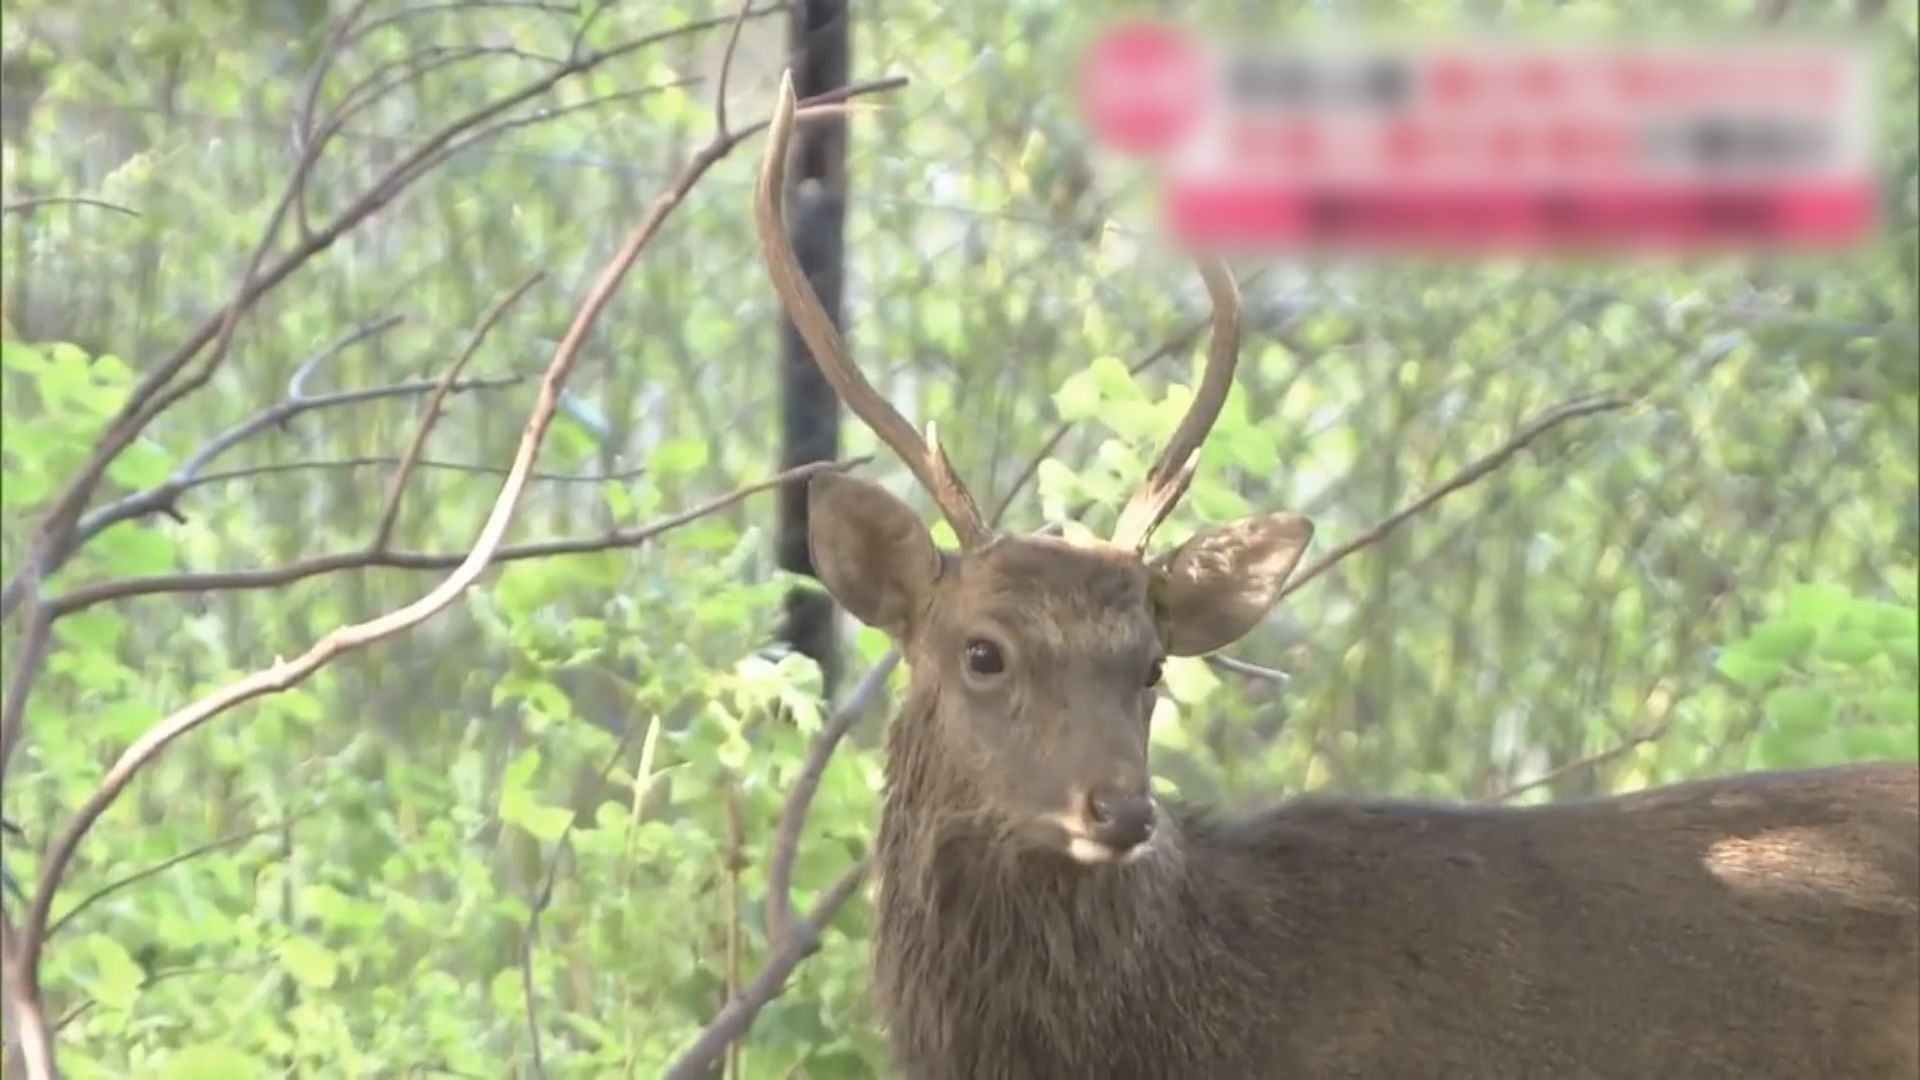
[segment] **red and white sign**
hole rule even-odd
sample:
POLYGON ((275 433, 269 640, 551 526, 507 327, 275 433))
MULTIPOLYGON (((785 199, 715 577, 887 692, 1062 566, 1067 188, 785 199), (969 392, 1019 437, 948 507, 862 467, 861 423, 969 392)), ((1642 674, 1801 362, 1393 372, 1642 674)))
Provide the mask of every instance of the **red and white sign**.
POLYGON ((1862 241, 1875 226, 1878 206, 1867 63, 1859 51, 1834 45, 1760 41, 1709 48, 1674 44, 1578 47, 1478 42, 1416 49, 1335 42, 1268 50, 1203 42, 1161 25, 1137 23, 1115 28, 1096 42, 1080 72, 1081 99, 1088 122, 1102 142, 1160 165, 1168 223, 1182 241, 1220 247, 1502 252, 1561 249, 1696 250, 1705 247, 1833 247, 1862 241))

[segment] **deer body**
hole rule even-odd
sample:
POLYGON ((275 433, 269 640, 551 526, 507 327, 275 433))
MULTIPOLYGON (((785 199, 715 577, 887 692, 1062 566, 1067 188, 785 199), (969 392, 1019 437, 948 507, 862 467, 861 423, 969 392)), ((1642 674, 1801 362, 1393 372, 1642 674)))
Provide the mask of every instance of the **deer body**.
POLYGON ((1148 728, 1164 659, 1207 654, 1243 637, 1276 605, 1313 532, 1305 518, 1277 512, 1198 530, 1170 552, 1148 559, 1147 542, 1187 487, 1197 452, 1226 399, 1238 353, 1238 295, 1225 265, 1203 254, 1199 265, 1215 306, 1208 363, 1186 414, 1105 542, 1001 535, 984 520, 930 431, 925 441, 864 379, 800 270, 780 222, 781 181, 795 107, 790 81, 782 83, 756 196, 756 226, 774 286, 835 392, 903 459, 955 529, 960 551, 938 550, 920 517, 883 487, 827 473, 809 483, 810 555, 817 576, 843 608, 902 647, 912 679, 890 734, 880 841, 874 987, 900 1064, 914 1080, 1214 1080, 1419 1077, 1467 1080, 1817 1080, 1920 1077, 1920 774, 1913 765, 1861 765, 1693 782, 1611 799, 1524 809, 1305 798, 1231 821, 1155 800, 1149 783, 1148 728))
POLYGON ((1608 800, 1518 810, 1309 799, 1230 823, 1170 807, 1153 851, 1130 864, 1086 870, 1041 857, 1011 855, 951 815, 959 795, 912 773, 914 715, 898 718, 878 859, 877 988, 899 1062, 915 1080, 950 1078, 1543 1078, 1896 1078, 1920 1075, 1919 856, 1915 769, 1848 768, 1699 782, 1608 800))

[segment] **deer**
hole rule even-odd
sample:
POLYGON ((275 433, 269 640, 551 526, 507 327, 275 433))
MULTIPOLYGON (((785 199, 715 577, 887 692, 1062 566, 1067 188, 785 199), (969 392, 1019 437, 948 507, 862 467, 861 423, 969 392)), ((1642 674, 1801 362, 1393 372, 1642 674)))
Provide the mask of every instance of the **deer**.
POLYGON ((1366 1078, 1654 1080, 1920 1077, 1920 768, 1878 761, 1700 779, 1610 796, 1526 806, 1301 795, 1240 817, 1153 794, 1148 723, 1166 658, 1204 656, 1238 641, 1269 613, 1313 536, 1307 519, 1278 511, 1201 529, 1168 552, 1149 558, 1147 542, 1184 493, 1238 363, 1241 298, 1220 256, 1196 253, 1213 308, 1205 365, 1190 407, 1104 540, 1001 533, 987 524, 929 423, 925 439, 861 374, 785 240, 781 201, 795 98, 783 80, 756 189, 755 230, 777 297, 841 401, 902 459, 953 530, 958 550, 941 549, 911 506, 878 484, 839 472, 809 480, 810 548, 817 580, 852 617, 887 634, 901 650, 909 678, 885 736, 884 787, 874 857, 873 993, 894 1065, 915 1080, 1366 1078))

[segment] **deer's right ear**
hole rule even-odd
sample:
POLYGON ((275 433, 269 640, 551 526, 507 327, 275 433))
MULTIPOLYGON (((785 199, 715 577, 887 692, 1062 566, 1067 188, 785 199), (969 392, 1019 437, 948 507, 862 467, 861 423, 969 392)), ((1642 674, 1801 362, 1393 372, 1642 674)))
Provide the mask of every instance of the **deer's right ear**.
POLYGON ((911 616, 923 602, 939 569, 939 556, 930 533, 911 508, 883 488, 866 481, 836 473, 820 473, 809 481, 809 546, 815 573, 835 599, 860 621, 901 639, 906 633, 911 616))

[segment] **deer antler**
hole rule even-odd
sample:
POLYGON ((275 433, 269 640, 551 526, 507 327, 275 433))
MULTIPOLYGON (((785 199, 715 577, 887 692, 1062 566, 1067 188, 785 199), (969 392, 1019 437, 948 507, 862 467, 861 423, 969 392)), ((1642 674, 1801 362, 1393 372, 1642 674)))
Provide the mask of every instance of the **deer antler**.
POLYGON ((1230 389, 1238 359, 1240 339, 1240 297, 1234 278, 1222 258, 1204 251, 1197 256, 1198 267, 1212 300, 1213 312, 1209 355, 1202 379, 1189 408, 1167 445, 1120 515, 1112 543, 1143 552, 1152 533, 1164 520, 1190 485, 1201 445, 1216 421, 1230 389))
POLYGON ((785 165, 797 106, 790 70, 782 75, 756 192, 755 217, 762 254, 777 294, 824 376, 847 406, 902 458, 950 522, 963 548, 976 548, 990 539, 993 533, 938 442, 930 423, 926 441, 874 388, 853 363, 820 300, 804 276, 785 231, 782 214, 785 165))

